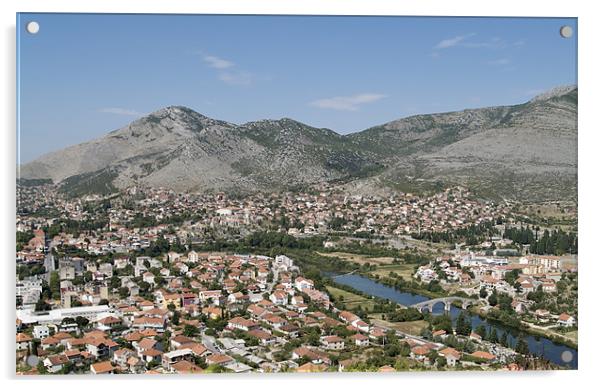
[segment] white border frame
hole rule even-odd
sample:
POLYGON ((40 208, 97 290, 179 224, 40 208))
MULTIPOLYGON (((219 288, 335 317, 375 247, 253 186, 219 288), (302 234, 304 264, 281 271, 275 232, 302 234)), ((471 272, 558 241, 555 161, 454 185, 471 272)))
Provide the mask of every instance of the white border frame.
POLYGON ((521 385, 572 386, 594 381, 600 353, 596 342, 600 337, 597 333, 599 312, 594 311, 597 307, 597 294, 602 262, 596 250, 597 224, 602 218, 599 202, 599 170, 602 139, 598 115, 600 100, 596 92, 601 90, 599 71, 602 67, 598 40, 602 35, 601 22, 593 1, 584 2, 551 0, 539 3, 514 0, 491 2, 463 0, 446 1, 422 0, 395 1, 391 0, 297 0, 223 0, 217 1, 197 0, 194 4, 189 0, 156 0, 111 2, 99 0, 55 0, 51 2, 40 0, 0 1, 3 32, 1 65, 4 90, 0 96, 3 125, 1 142, 4 184, 0 217, 4 284, 1 288, 6 309, 2 320, 2 334, 5 338, 1 364, 7 384, 19 384, 35 386, 57 383, 66 386, 103 386, 108 382, 103 378, 92 378, 88 376, 72 376, 68 378, 21 378, 14 375, 14 284, 14 265, 12 260, 14 249, 15 224, 16 128, 15 34, 16 12, 88 12, 111 13, 172 13, 349 15, 480 16, 523 16, 578 17, 579 39, 578 67, 579 81, 579 222, 581 290, 579 294, 580 324, 579 370, 563 372, 487 373, 454 372, 444 373, 355 374, 301 375, 288 374, 267 376, 253 375, 223 375, 182 378, 178 376, 153 376, 121 377, 116 382, 128 384, 141 379, 148 385, 157 387, 173 383, 175 379, 187 383, 214 384, 242 384, 246 387, 277 387, 285 384, 293 387, 331 383, 348 387, 362 387, 374 382, 380 385, 418 384, 502 387, 521 385))

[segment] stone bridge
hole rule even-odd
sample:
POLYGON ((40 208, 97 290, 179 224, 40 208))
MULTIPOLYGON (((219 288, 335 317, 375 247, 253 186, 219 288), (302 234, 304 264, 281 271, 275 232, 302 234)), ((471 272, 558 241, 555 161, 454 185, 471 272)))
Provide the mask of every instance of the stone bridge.
POLYGON ((424 308, 428 308, 429 312, 432 313, 434 306, 443 302, 445 311, 450 312, 452 303, 457 302, 461 302, 462 309, 467 309, 471 305, 479 303, 477 300, 467 298, 459 297, 453 297, 446 297, 433 299, 411 305, 410 307, 415 308, 422 312, 424 308))

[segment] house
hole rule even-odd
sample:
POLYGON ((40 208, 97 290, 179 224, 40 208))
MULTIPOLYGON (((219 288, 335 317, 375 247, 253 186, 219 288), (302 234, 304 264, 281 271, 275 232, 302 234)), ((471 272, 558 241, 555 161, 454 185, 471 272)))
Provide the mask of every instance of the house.
POLYGON ((120 326, 121 324, 121 319, 118 318, 114 316, 107 316, 97 321, 97 329, 105 331, 109 331, 116 327, 120 326))
POLYGON ((143 352, 139 354, 139 355, 144 362, 151 363, 151 362, 156 363, 160 363, 163 352, 157 349, 154 348, 143 351, 143 352))
POLYGON ((327 370, 327 366, 326 366, 322 364, 316 364, 309 362, 299 366, 296 370, 296 372, 302 373, 323 372, 327 370))
POLYGON ((16 349, 17 351, 29 349, 31 345, 32 337, 24 333, 17 333, 16 336, 16 349))
POLYGON ((490 275, 486 275, 481 278, 480 282, 480 286, 481 288, 485 288, 486 290, 491 291, 495 290, 499 288, 503 285, 502 281, 499 280, 490 275))
POLYGON ((482 351, 476 351, 472 353, 471 352, 471 356, 476 358, 484 360, 488 362, 491 362, 495 360, 496 358, 496 356, 490 353, 482 351))
POLYGON ((269 297, 270 301, 277 305, 286 305, 288 302, 288 295, 289 294, 284 291, 280 290, 275 290, 269 297))
POLYGON ((358 346, 362 347, 367 346, 370 344, 369 337, 366 336, 359 333, 355 334, 350 337, 354 342, 355 345, 358 346))
POLYGON ((211 319, 218 319, 222 317, 223 313, 221 309, 217 307, 206 307, 201 310, 203 314, 204 314, 211 319))
POLYGON ((175 373, 178 374, 191 374, 202 373, 203 369, 190 362, 186 360, 182 360, 175 363, 171 365, 170 370, 175 373))
POLYGON ((431 332, 433 333, 432 334, 433 338, 438 337, 445 338, 447 336, 447 332, 444 330, 435 330, 431 332))
POLYGON ((127 361, 127 366, 130 372, 135 374, 140 373, 144 370, 144 362, 140 359, 134 356, 131 356, 127 361))
POLYGON ((360 317, 355 314, 348 311, 343 311, 339 314, 339 318, 345 322, 345 323, 352 324, 352 323, 360 320, 360 317))
POLYGON ((265 314, 262 319, 272 327, 275 329, 279 329, 283 326, 288 323, 287 320, 277 315, 270 313, 269 314, 265 314))
POLYGON ((153 273, 146 271, 142 276, 142 280, 145 282, 150 284, 154 286, 155 284, 155 276, 153 273))
POLYGON ((337 336, 325 336, 327 337, 322 337, 320 341, 321 341, 323 347, 329 350, 340 350, 344 349, 345 343, 343 339, 337 336))
POLYGON ((565 313, 562 313, 558 318, 558 325, 564 327, 571 327, 575 325, 575 318, 565 313))
POLYGON ((428 266, 423 266, 419 267, 414 277, 425 283, 428 283, 434 280, 438 279, 438 275, 434 270, 430 268, 430 265, 426 265, 428 266))
POLYGON ((154 338, 144 338, 135 343, 134 342, 134 347, 137 351, 139 355, 148 350, 155 349, 158 343, 154 338))
POLYGON ((306 290, 313 289, 314 287, 314 283, 312 280, 304 278, 300 276, 295 279, 295 288, 300 291, 304 291, 306 290))
POLYGON ((267 313, 267 310, 257 305, 249 305, 246 311, 254 318, 260 318, 265 314, 267 313))
POLYGON ((194 343, 194 340, 183 335, 177 335, 173 337, 172 337, 170 341, 171 346, 174 348, 179 348, 184 345, 190 343, 194 343))
POLYGON ((292 359, 295 360, 305 357, 309 359, 313 363, 320 364, 318 363, 331 364, 331 361, 327 353, 319 351, 320 350, 310 348, 305 346, 294 349, 292 355, 292 359))
POLYGON ((166 326, 166 322, 163 318, 149 317, 145 316, 143 317, 139 317, 134 319, 132 324, 132 328, 139 329, 153 329, 159 332, 163 332, 166 326))
POLYGON ((74 350, 66 350, 65 349, 64 354, 68 359, 68 360, 74 364, 79 365, 87 356, 91 356, 86 352, 81 352, 78 350, 72 349, 74 350))
POLYGON ((228 322, 227 327, 232 330, 236 329, 245 331, 249 331, 258 327, 260 326, 257 322, 241 317, 236 317, 231 319, 228 322))
POLYGON ((47 338, 50 334, 50 330, 48 326, 46 325, 35 325, 33 329, 32 334, 34 338, 38 339, 42 339, 47 338))
POLYGON ((214 364, 224 366, 234 361, 235 360, 231 357, 227 355, 223 354, 214 354, 207 357, 206 358, 206 362, 209 366, 210 365, 214 364))
POLYGON ((471 332, 470 336, 470 340, 471 339, 479 343, 482 341, 482 336, 474 332, 471 332))
POLYGON ((208 302, 208 303, 212 303, 218 305, 220 301, 222 295, 222 291, 220 290, 206 290, 202 291, 199 291, 199 301, 203 303, 208 302))
POLYGON ((279 327, 278 330, 279 331, 285 334, 290 338, 297 338, 299 335, 299 327, 296 326, 292 324, 286 324, 279 327))
POLYGON ((461 357, 461 353, 455 349, 447 347, 439 351, 439 355, 445 358, 448 366, 455 366, 458 361, 459 361, 461 357))
POLYGON ((181 306, 185 308, 188 306, 194 305, 198 304, 198 298, 197 294, 193 293, 182 293, 181 296, 181 306))
POLYGON ((199 254, 195 251, 193 250, 189 252, 187 256, 187 261, 193 263, 197 263, 199 260, 199 254))
POLYGON ((171 366, 176 363, 183 360, 188 361, 193 361, 194 355, 191 349, 179 349, 166 353, 162 354, 162 366, 167 370, 171 370, 171 366))
POLYGON ((105 362, 100 362, 92 364, 90 367, 90 371, 94 374, 112 374, 114 370, 114 368, 110 361, 103 361, 105 362))
POLYGON ((123 368, 126 368, 128 359, 135 355, 135 352, 129 349, 125 348, 123 348, 116 350, 113 354, 113 362, 123 368))
POLYGON ((370 325, 365 322, 361 320, 356 320, 358 321, 354 321, 351 325, 361 331, 368 333, 370 332, 370 325))
POLYGON ((94 337, 87 339, 86 344, 86 350, 92 355, 97 358, 111 357, 115 351, 119 349, 119 345, 114 341, 110 339, 94 337))
POLYGON ((53 337, 47 337, 41 341, 41 346, 43 350, 47 350, 53 347, 55 347, 59 345, 60 343, 61 342, 57 339, 53 337))
POLYGON ((69 362, 69 360, 63 353, 58 355, 52 355, 43 360, 43 364, 46 368, 49 373, 56 373, 62 370, 63 366, 69 362))
POLYGON ((347 370, 352 366, 358 362, 358 360, 354 359, 347 359, 345 360, 340 360, 338 364, 338 370, 339 372, 343 372, 347 370))
POLYGON ((199 343, 194 342, 190 342, 183 345, 178 348, 179 349, 190 349, 195 356, 200 357, 206 357, 212 354, 210 350, 209 350, 204 346, 199 343))
POLYGON ((276 342, 276 338, 266 331, 259 329, 253 329, 248 332, 248 335, 258 339, 260 344, 264 346, 270 345, 276 342))
POLYGON ((303 305, 304 303, 303 297, 300 295, 294 295, 296 296, 292 296, 291 301, 291 305, 295 306, 299 305, 303 305))
POLYGON ((411 348, 410 355, 410 357, 419 361, 422 361, 426 359, 430 351, 431 350, 427 347, 418 345, 420 346, 415 346, 411 348))
POLYGON ((525 311, 525 307, 524 303, 518 300, 513 300, 511 304, 511 306, 516 313, 521 314, 525 311))

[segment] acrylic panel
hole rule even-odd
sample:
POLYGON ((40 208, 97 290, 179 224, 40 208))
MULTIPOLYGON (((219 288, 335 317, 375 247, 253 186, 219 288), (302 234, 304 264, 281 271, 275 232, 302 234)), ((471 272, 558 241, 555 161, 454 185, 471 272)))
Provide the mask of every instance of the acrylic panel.
POLYGON ((21 13, 17 15, 18 137, 16 239, 16 370, 18 374, 181 374, 287 372, 503 371, 578 369, 577 108, 577 18, 559 18, 195 15, 21 13))

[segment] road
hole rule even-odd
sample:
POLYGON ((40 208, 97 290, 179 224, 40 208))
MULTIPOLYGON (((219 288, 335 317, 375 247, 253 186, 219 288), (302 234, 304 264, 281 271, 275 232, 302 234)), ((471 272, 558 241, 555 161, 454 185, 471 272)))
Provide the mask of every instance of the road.
POLYGON ((51 250, 49 249, 44 261, 44 265, 46 272, 44 275, 46 282, 50 282, 50 276, 51 272, 56 270, 55 263, 55 259, 51 252, 51 250))

